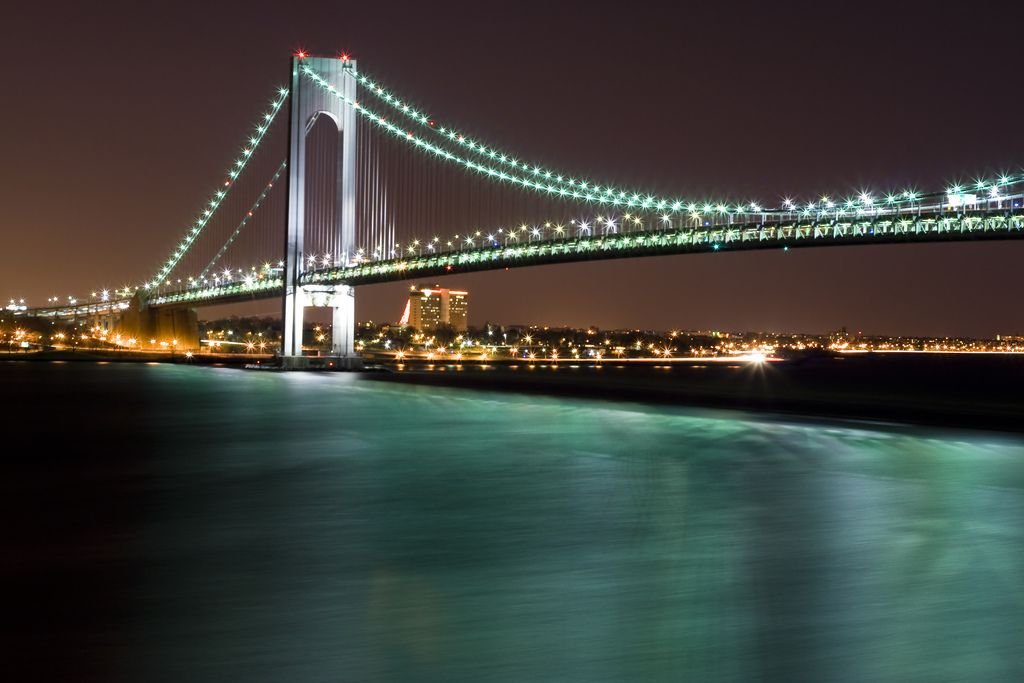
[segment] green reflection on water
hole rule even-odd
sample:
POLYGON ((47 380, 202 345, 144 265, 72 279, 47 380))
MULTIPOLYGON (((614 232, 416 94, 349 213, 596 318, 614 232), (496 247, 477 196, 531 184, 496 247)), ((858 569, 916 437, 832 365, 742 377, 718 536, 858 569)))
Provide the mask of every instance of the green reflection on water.
POLYGON ((154 680, 281 680, 693 680, 984 681, 1024 679, 1024 528, 1024 448, 1016 438, 875 427, 801 424, 742 414, 708 413, 631 404, 382 384, 344 375, 277 374, 163 366, 122 371, 151 399, 138 419, 162 435, 158 446, 142 456, 150 514, 135 524, 142 580, 131 592, 132 630, 116 647, 126 671, 154 680))

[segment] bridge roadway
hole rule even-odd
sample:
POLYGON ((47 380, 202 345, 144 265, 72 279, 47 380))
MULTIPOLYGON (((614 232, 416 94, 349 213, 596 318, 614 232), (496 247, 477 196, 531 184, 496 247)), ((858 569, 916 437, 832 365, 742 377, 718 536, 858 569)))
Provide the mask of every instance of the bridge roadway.
MULTIPOLYGON (((344 284, 352 286, 490 270, 592 260, 721 251, 897 243, 935 242, 1024 238, 1024 209, 1016 207, 997 210, 980 210, 960 213, 896 214, 852 220, 784 221, 770 224, 756 223, 705 228, 633 232, 486 246, 432 254, 420 254, 407 257, 310 271, 304 274, 301 281, 305 284, 326 286, 344 284)), ((221 288, 170 293, 152 300, 152 305, 221 303, 221 288)), ((258 283, 248 287, 235 282, 225 296, 258 298, 281 295, 258 283)))
MULTIPOLYGON (((531 241, 497 243, 442 252, 410 255, 406 257, 307 271, 301 278, 302 284, 330 286, 344 284, 352 286, 491 270, 584 261, 707 252, 854 245, 1019 239, 1024 237, 1024 210, 1019 205, 1004 208, 955 212, 941 211, 808 220, 796 218, 768 223, 749 223, 693 228, 638 231, 531 241)), ((149 298, 149 307, 180 306, 198 307, 282 297, 283 280, 278 277, 226 283, 211 287, 154 292, 149 298)), ((69 317, 99 314, 96 303, 71 306, 31 309, 23 314, 45 317, 69 317)), ((105 311, 126 307, 127 299, 102 303, 105 311)))
POLYGON ((840 221, 791 221, 652 231, 626 232, 541 241, 500 244, 474 248, 309 271, 303 275, 302 282, 308 284, 346 284, 352 286, 469 272, 582 261, 706 252, 895 243, 907 243, 1024 238, 1024 210, 1018 207, 992 211, 977 211, 965 214, 899 215, 840 221))
POLYGON ((15 316, 70 319, 102 316, 119 313, 127 309, 130 304, 130 298, 115 298, 104 301, 91 301, 80 303, 41 307, 36 307, 12 311, 15 316))

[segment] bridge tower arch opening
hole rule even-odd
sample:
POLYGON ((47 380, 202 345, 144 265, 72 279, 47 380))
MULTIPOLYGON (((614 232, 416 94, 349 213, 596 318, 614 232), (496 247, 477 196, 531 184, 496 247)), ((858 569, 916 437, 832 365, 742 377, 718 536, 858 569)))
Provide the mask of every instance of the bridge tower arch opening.
POLYGON ((354 289, 346 285, 321 286, 302 284, 301 278, 312 257, 318 266, 342 266, 355 252, 357 117, 353 108, 302 76, 299 65, 305 62, 333 84, 348 102, 356 101, 355 62, 329 58, 295 57, 292 62, 290 99, 288 201, 284 267, 283 338, 283 359, 285 367, 306 367, 302 352, 304 309, 308 306, 332 308, 331 354, 340 368, 359 366, 359 359, 354 349, 355 308, 354 289), (323 254, 311 253, 306 244, 310 237, 315 243, 309 247, 329 245, 323 254), (307 234, 307 227, 316 234, 307 234), (323 172, 329 164, 330 172, 323 172))

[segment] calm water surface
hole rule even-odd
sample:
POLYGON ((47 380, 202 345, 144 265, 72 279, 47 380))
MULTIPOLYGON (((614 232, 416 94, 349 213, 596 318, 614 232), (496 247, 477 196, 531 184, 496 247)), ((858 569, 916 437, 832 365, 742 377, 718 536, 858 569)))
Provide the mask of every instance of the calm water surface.
POLYGON ((375 383, 354 375, 265 373, 177 366, 0 363, 6 421, 2 501, 5 524, 3 637, 16 680, 273 681, 576 681, 1024 681, 1024 445, 1019 437, 853 425, 803 424, 739 413, 712 413, 644 405, 375 383))

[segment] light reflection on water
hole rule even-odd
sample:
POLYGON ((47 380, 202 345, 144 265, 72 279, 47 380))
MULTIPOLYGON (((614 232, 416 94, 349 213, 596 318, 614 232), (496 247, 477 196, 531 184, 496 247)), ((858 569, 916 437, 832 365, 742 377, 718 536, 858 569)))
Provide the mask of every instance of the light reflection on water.
MULTIPOLYGON (((19 463, 19 494, 30 507, 34 484, 63 502, 58 523, 27 520, 63 542, 24 540, 17 547, 35 573, 44 568, 65 602, 94 610, 49 621, 48 641, 22 634, 27 652, 45 642, 79 672, 105 679, 172 680, 722 680, 944 681, 1024 679, 1024 526, 1024 447, 1016 437, 784 422, 750 415, 370 382, 353 375, 250 372, 217 368, 65 365, 0 366, 0 375, 65 408, 78 439, 117 446, 102 457, 64 459, 60 471, 36 482, 32 463, 19 463), (88 419, 106 414, 120 431, 90 429, 88 419)), ((28 595, 54 587, 14 571, 28 595)))

